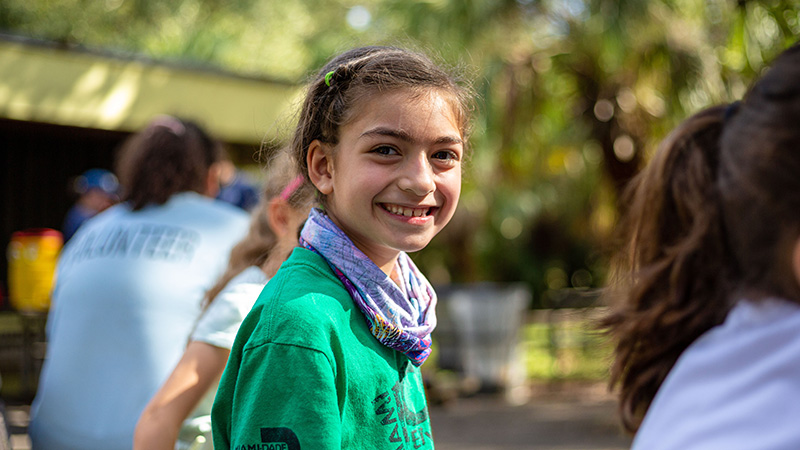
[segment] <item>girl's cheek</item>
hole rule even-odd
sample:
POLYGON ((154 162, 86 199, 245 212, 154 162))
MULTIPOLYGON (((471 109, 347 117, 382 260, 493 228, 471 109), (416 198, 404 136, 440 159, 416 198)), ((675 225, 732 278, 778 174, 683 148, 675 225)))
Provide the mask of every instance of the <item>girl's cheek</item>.
POLYGON ((462 178, 460 168, 459 170, 455 170, 448 174, 446 181, 447 185, 451 191, 457 194, 459 193, 461 188, 462 182, 462 178))

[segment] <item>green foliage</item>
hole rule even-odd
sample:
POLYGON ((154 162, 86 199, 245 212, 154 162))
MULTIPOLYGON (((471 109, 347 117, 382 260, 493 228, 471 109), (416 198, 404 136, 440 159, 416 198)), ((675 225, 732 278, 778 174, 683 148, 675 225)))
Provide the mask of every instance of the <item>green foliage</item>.
POLYGON ((425 251, 415 256, 434 281, 525 280, 531 285, 539 305, 548 290, 569 287, 575 279, 594 287, 603 284, 606 246, 617 214, 619 193, 672 127, 690 114, 706 106, 739 98, 766 63, 800 36, 800 5, 790 1, 666 0, 307 0, 299 2, 272 0, 3 0, 0 10, 0 29, 55 41, 196 64, 214 65, 240 73, 299 82, 339 50, 357 45, 390 44, 417 47, 432 53, 473 79, 480 98, 460 209, 453 223, 425 251))
POLYGON ((608 340, 591 328, 591 323, 578 321, 559 323, 531 323, 524 327, 520 344, 522 348, 526 366, 526 374, 528 379, 541 381, 572 380, 600 381, 607 379, 612 355, 612 348, 608 340))

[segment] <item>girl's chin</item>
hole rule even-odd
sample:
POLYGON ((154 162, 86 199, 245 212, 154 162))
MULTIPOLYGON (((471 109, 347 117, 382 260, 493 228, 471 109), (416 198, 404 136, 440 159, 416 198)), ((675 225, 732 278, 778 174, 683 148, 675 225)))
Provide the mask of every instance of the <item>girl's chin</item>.
POLYGON ((397 242, 385 243, 378 248, 374 247, 368 253, 364 252, 374 262, 378 263, 381 261, 385 262, 392 259, 396 258, 400 252, 411 253, 415 253, 425 248, 430 240, 424 242, 418 241, 410 242, 406 241, 402 242, 397 242))
POLYGON ((396 245, 395 250, 404 252, 409 253, 414 253, 419 251, 423 249, 430 243, 431 239, 425 238, 420 238, 422 239, 409 240, 401 242, 396 245))

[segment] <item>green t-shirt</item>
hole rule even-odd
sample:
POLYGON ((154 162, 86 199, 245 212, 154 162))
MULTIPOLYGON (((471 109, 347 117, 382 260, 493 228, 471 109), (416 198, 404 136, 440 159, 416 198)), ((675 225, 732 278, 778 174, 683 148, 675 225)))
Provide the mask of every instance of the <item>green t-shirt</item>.
POLYGON ((217 392, 212 413, 213 432, 215 449, 254 450, 386 449, 434 449, 420 370, 402 354, 384 346, 369 332, 364 316, 325 261, 318 255, 303 248, 296 248, 277 274, 267 285, 239 330, 217 392))

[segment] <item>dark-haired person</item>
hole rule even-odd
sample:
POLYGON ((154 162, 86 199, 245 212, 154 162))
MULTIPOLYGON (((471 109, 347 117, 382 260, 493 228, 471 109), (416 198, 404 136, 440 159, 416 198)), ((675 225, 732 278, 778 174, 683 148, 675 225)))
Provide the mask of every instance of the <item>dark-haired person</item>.
POLYGON ((688 119, 669 136, 633 185, 623 233, 630 243, 622 252, 615 294, 619 297, 607 322, 617 342, 612 378, 620 386, 620 409, 625 427, 636 434, 633 449, 748 449, 771 450, 800 448, 800 201, 800 46, 794 46, 779 56, 740 103, 705 110, 688 119))
POLYGON ((195 124, 168 115, 154 119, 145 129, 128 139, 118 153, 116 168, 123 190, 123 202, 101 213, 83 225, 65 247, 58 264, 57 278, 47 325, 48 347, 37 393, 32 406, 30 432, 34 449, 131 449, 137 419, 147 403, 181 357, 189 335, 200 312, 203 295, 224 270, 232 247, 248 232, 249 217, 243 210, 213 199, 218 189, 217 163, 222 155, 220 145, 195 124))

